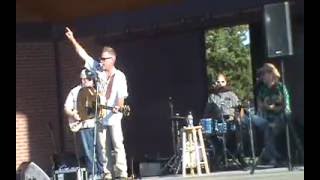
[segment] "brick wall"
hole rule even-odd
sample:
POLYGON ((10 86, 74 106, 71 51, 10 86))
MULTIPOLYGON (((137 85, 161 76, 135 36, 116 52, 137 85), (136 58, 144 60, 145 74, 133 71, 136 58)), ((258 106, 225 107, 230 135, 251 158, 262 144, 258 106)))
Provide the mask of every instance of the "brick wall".
MULTIPOLYGON (((58 111, 62 106, 70 90, 79 83, 79 75, 83 66, 83 62, 76 53, 70 43, 63 40, 58 44, 58 58, 60 66, 56 68, 55 60, 54 47, 52 42, 17 42, 16 47, 16 138, 16 169, 23 161, 33 161, 43 169, 46 170, 50 169, 50 156, 55 150, 47 123, 51 122, 54 128, 53 132, 57 150, 64 143, 64 151, 74 151, 74 140, 72 134, 68 128, 67 119, 64 114, 63 129, 60 128, 58 111), (62 100, 59 108, 57 93, 57 88, 61 88, 62 95, 62 100), (61 79, 60 80, 61 87, 57 87, 56 72, 60 72, 61 79), (63 131, 63 142, 60 142, 59 131, 63 131)), ((79 39, 81 43, 92 56, 97 57, 97 52, 100 52, 101 48, 97 46, 92 38, 79 39)))
POLYGON ((47 123, 52 122, 54 130, 55 139, 58 140, 58 115, 57 106, 58 108, 56 89, 57 88, 53 44, 48 42, 17 42, 16 45, 16 169, 23 161, 33 161, 42 168, 48 168, 50 164, 50 156, 54 150, 53 144, 51 140, 50 132, 47 123))

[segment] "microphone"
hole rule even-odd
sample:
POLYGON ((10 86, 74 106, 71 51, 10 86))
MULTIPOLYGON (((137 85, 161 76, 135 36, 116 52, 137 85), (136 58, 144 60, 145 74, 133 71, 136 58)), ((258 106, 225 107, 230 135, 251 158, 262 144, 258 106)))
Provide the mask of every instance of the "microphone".
POLYGON ((170 115, 172 119, 173 116, 173 112, 174 114, 173 109, 173 105, 172 98, 170 95, 169 99, 168 103, 169 101, 170 115))
POLYGON ((171 96, 167 99, 170 99, 168 101, 170 106, 174 105, 173 104, 173 100, 171 96))

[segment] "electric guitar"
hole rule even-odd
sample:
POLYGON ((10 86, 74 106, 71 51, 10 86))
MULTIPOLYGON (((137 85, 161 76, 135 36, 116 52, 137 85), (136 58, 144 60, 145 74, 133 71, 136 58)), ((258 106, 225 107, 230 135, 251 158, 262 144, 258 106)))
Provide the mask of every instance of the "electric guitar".
MULTIPOLYGON (((69 127, 72 132, 78 132, 80 129, 85 128, 93 128, 95 124, 95 116, 94 112, 92 115, 92 113, 88 115, 87 112, 78 112, 80 119, 85 119, 83 120, 77 120, 71 117, 69 119, 69 127)), ((121 109, 117 110, 122 113, 123 113, 124 116, 127 117, 131 114, 130 113, 131 110, 129 105, 125 105, 125 106, 119 108, 121 109)), ((100 112, 102 109, 113 110, 114 107, 103 105, 99 105, 99 107, 98 112, 100 112)))

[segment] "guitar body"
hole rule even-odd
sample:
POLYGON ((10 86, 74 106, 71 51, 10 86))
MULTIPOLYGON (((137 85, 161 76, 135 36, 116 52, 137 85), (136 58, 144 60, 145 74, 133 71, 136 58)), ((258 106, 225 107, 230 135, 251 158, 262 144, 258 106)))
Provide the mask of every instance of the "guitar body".
MULTIPOLYGON (((85 120, 75 120, 75 119, 70 117, 68 120, 69 122, 69 127, 72 132, 78 132, 80 129, 85 128, 94 128, 95 118, 93 118, 85 120)), ((127 117, 130 115, 130 110, 131 112, 130 106, 126 105, 125 106, 119 109, 119 112, 123 113, 124 116, 127 117)), ((106 109, 111 110, 115 107, 112 107, 100 105, 100 110, 106 109)), ((103 118, 105 115, 100 114, 100 118, 101 116, 103 118)), ((88 116, 86 115, 85 115, 83 116, 88 116)))
MULTIPOLYGON (((79 116, 82 119, 90 119, 95 117, 95 111, 97 110, 98 112, 99 115, 103 109, 112 110, 114 107, 109 106, 101 104, 99 101, 100 97, 99 99, 97 96, 96 90, 92 87, 84 87, 82 88, 81 88, 78 94, 77 101, 77 108, 79 116), (98 104, 98 108, 96 109, 96 104, 98 104)), ((129 116, 130 114, 130 108, 127 104, 119 109, 119 112, 123 113, 124 116, 129 116)))
POLYGON ((95 123, 95 119, 82 120, 78 121, 79 120, 73 120, 75 119, 71 118, 69 120, 69 127, 71 131, 75 133, 76 131, 77 133, 80 129, 87 128, 94 128, 95 123))

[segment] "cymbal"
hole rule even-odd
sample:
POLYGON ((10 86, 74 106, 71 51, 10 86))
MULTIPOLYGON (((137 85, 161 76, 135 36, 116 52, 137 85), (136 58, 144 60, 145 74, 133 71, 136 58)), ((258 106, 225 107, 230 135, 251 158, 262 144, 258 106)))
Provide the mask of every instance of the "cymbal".
POLYGON ((179 119, 184 120, 188 117, 178 116, 171 116, 171 119, 179 119))

